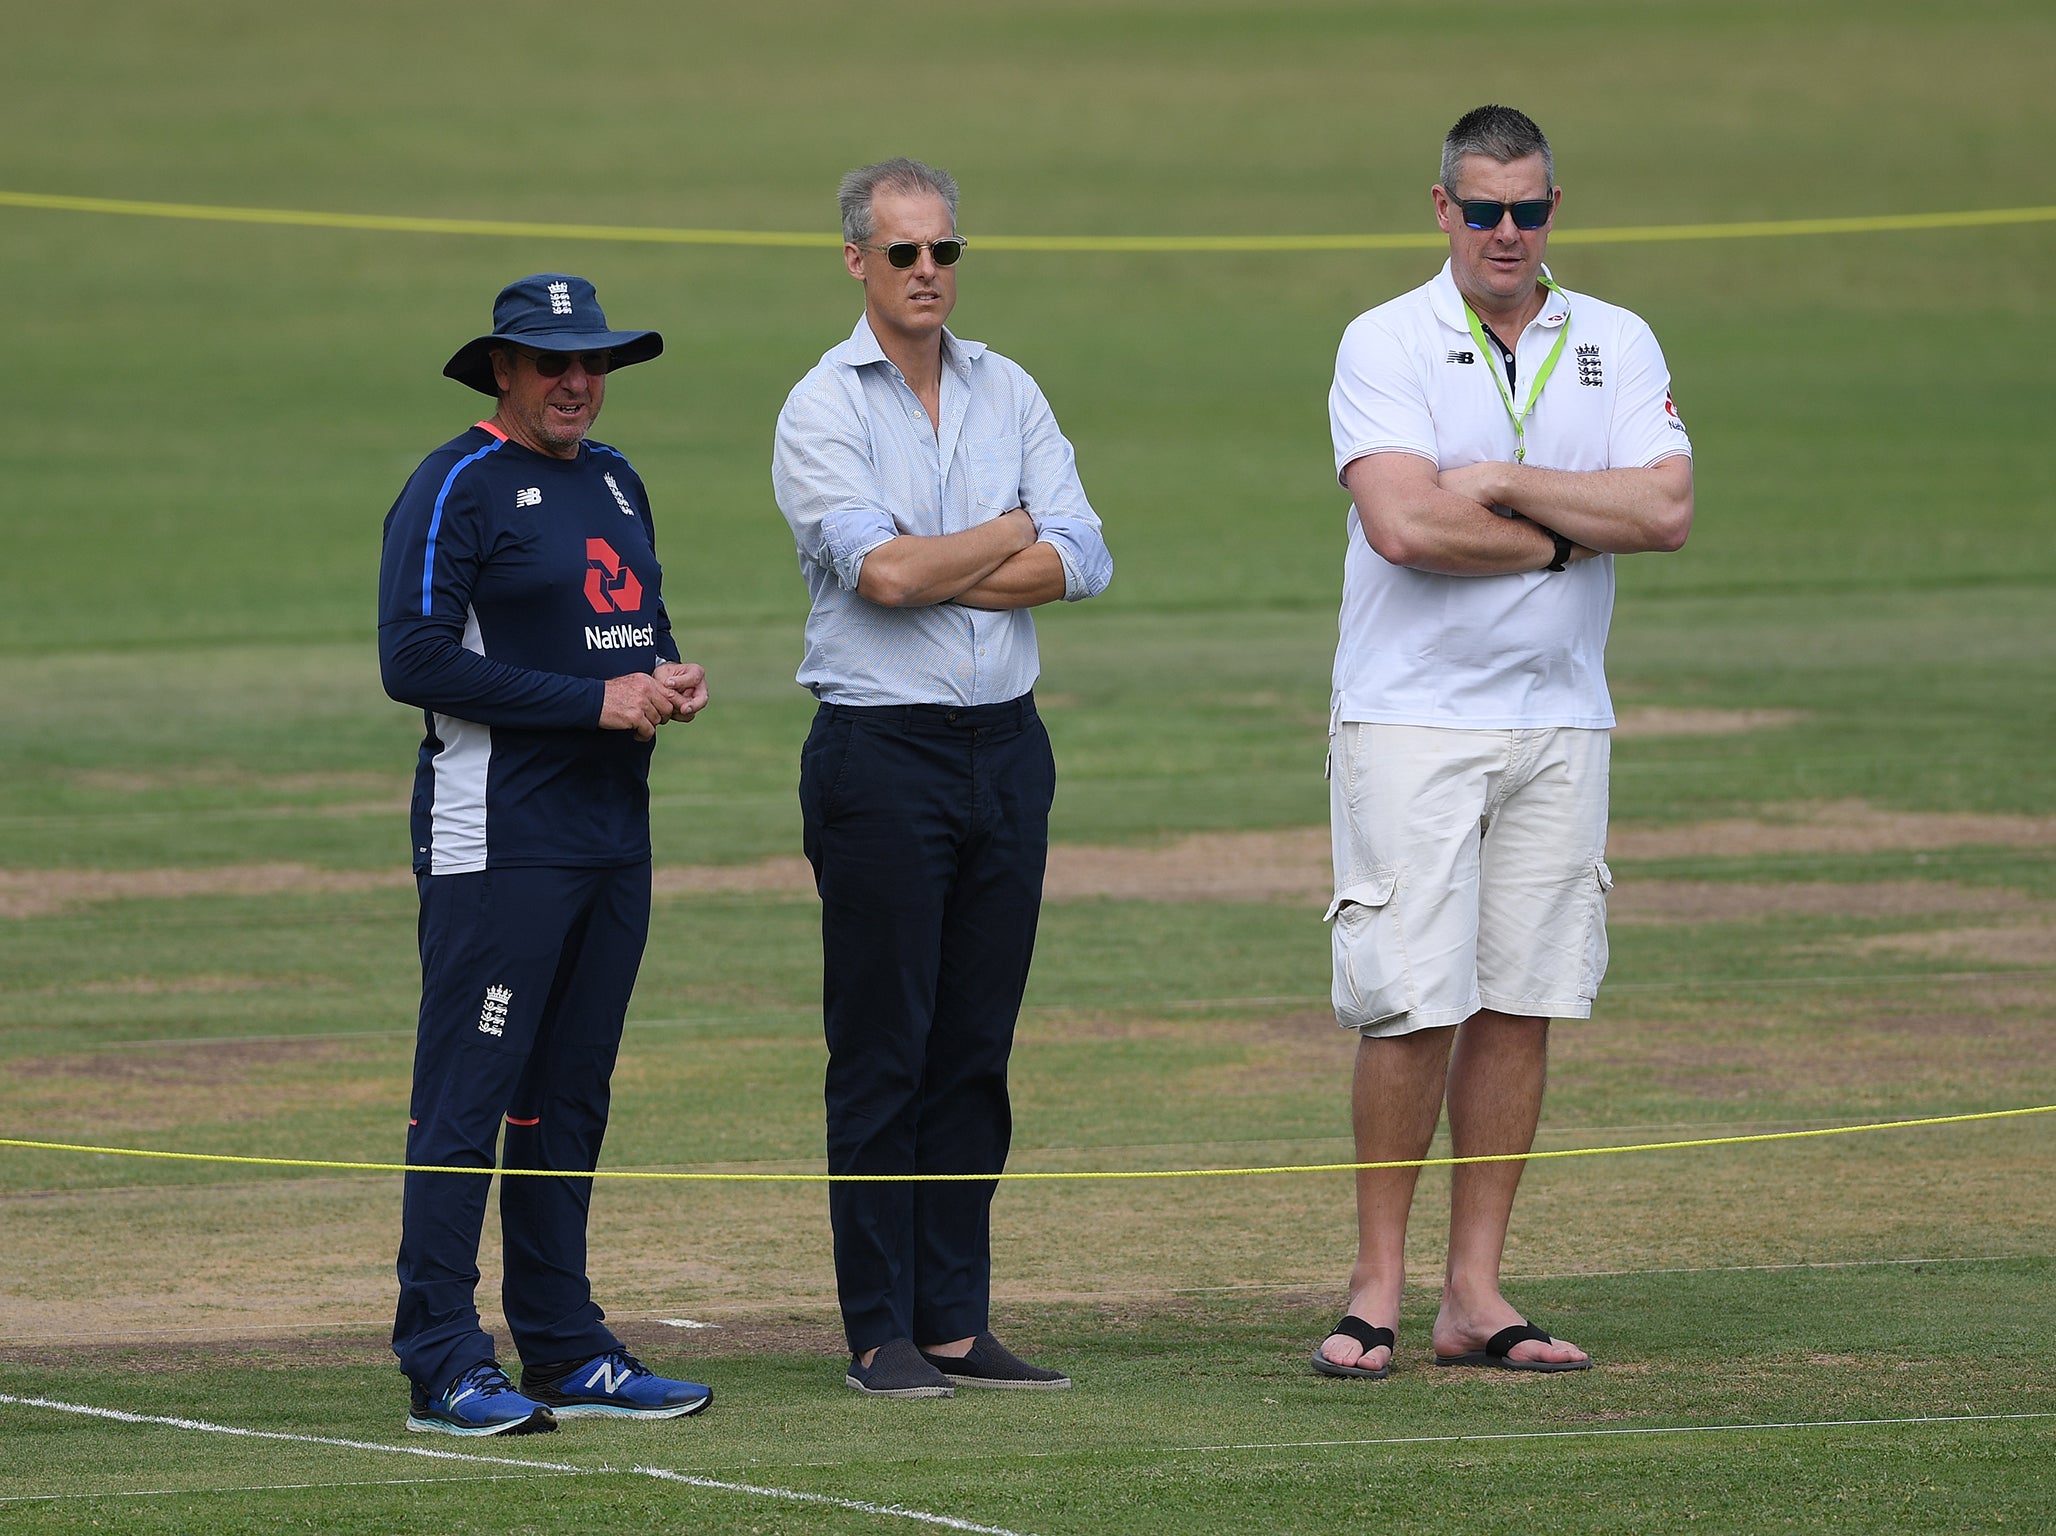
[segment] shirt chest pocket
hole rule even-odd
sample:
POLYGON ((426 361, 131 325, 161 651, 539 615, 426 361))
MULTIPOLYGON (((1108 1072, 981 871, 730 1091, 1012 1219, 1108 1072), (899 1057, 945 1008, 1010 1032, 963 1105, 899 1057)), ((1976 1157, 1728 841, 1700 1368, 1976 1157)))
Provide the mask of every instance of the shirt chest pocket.
POLYGON ((965 445, 964 451, 973 500, 981 507, 993 512, 1005 512, 1021 505, 1020 484, 1022 460, 1022 440, 1017 434, 970 440, 965 445))

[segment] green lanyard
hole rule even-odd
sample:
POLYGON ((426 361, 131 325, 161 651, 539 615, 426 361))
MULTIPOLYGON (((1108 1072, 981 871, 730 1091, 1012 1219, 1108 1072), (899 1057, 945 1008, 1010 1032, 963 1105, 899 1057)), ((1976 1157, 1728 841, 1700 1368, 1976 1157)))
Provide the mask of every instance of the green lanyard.
POLYGON ((1531 382, 1526 405, 1517 412, 1507 386, 1498 369, 1491 366, 1490 360, 1499 350, 1488 345, 1479 318, 1466 302, 1464 306, 1470 333, 1473 337, 1481 360, 1486 362, 1516 436, 1515 462, 1524 462, 1524 417, 1531 412, 1559 359, 1568 338, 1568 300, 1558 285, 1545 276, 1539 279, 1542 285, 1565 301, 1566 313, 1554 344, 1531 382))

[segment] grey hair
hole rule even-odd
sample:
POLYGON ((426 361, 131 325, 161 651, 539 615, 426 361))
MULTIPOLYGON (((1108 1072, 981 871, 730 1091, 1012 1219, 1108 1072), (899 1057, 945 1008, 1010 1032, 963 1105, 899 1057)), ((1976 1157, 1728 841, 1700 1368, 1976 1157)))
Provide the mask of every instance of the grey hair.
POLYGON ((852 170, 843 176, 837 192, 845 241, 854 245, 868 242, 875 232, 872 197, 879 188, 910 195, 931 194, 940 198, 947 206, 954 230, 959 196, 957 183, 947 171, 902 156, 852 170))
POLYGON ((1440 168, 1440 183, 1453 199, 1457 194, 1455 184, 1464 157, 1482 154, 1504 165, 1540 153, 1550 188, 1554 188, 1553 156, 1548 141, 1534 121, 1516 109, 1499 105, 1484 105, 1464 114, 1450 130, 1443 144, 1440 168))

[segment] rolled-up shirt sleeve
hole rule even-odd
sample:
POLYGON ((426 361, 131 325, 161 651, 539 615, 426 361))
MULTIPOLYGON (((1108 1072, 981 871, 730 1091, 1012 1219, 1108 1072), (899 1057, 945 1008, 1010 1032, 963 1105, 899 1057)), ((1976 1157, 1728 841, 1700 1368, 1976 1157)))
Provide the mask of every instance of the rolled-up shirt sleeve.
POLYGON ((864 557, 902 532, 884 501, 858 414, 848 403, 804 384, 789 397, 777 421, 773 465, 774 493, 802 557, 832 571, 843 590, 856 592, 864 557))
POLYGON ((1346 486, 1346 468, 1358 458, 1384 452, 1404 452, 1439 463, 1435 422, 1409 349, 1373 313, 1361 316, 1347 328, 1340 344, 1329 406, 1337 481, 1346 486))
POLYGON ((1105 592, 1113 576, 1113 560, 1103 538, 1102 523, 1087 500, 1077 472, 1074 450, 1059 428, 1041 390, 1023 372, 1021 402, 1021 504, 1035 523, 1038 539, 1055 549, 1065 573, 1065 602, 1076 602, 1105 592))

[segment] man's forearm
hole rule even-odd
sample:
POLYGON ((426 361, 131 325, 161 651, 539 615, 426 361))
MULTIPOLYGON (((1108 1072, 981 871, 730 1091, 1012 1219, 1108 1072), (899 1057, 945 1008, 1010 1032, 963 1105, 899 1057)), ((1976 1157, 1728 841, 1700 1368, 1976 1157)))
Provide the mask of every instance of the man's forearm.
POLYGON ((993 573, 955 597, 959 605, 987 610, 1004 610, 1039 606, 1065 597, 1067 586, 1066 572, 1056 549, 1048 543, 1038 542, 1010 557, 993 573))
POLYGON ((1374 519, 1364 520, 1361 502, 1358 513, 1374 551, 1391 563, 1433 574, 1457 576, 1488 576, 1536 571, 1551 563, 1556 545, 1547 530, 1528 520, 1503 518, 1467 498, 1434 492, 1420 504, 1381 503, 1374 519))
POLYGON ((877 547, 864 557, 857 588, 860 596, 886 607, 929 606, 953 600, 988 578, 1035 541, 1034 525, 1026 512, 1018 508, 978 526, 952 534, 928 536, 903 534, 877 547))
POLYGON ((1518 464, 1475 465, 1441 476, 1443 486, 1490 504, 1504 505, 1588 548, 1611 554, 1675 551, 1684 544, 1694 514, 1690 456, 1678 455, 1650 467, 1591 471, 1565 471, 1518 464))

